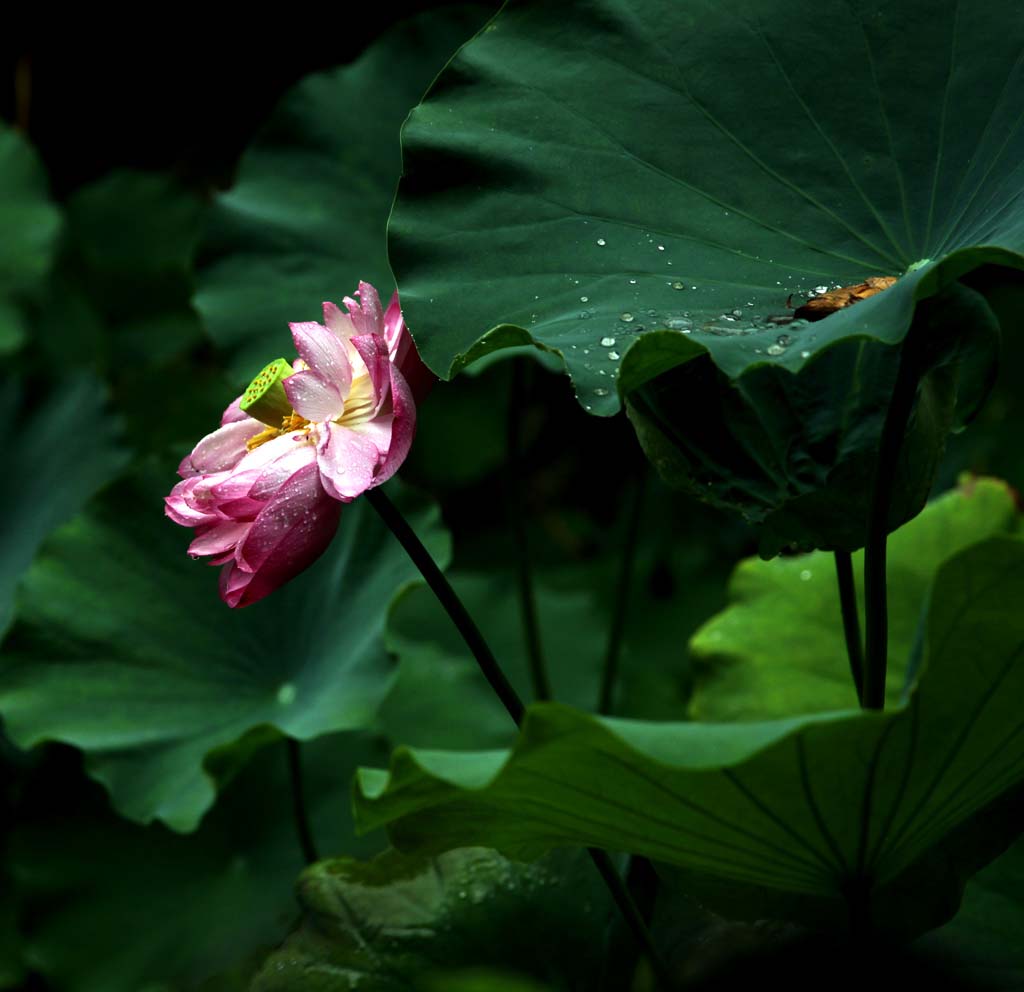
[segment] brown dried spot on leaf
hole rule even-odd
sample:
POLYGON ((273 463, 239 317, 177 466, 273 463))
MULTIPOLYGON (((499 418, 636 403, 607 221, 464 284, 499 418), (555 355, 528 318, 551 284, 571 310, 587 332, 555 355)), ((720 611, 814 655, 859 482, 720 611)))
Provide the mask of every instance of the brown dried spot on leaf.
POLYGON ((894 276, 885 276, 883 277, 869 277, 864 282, 840 288, 812 297, 795 310, 794 319, 804 319, 810 321, 820 320, 835 312, 876 294, 890 287, 898 280, 894 276))

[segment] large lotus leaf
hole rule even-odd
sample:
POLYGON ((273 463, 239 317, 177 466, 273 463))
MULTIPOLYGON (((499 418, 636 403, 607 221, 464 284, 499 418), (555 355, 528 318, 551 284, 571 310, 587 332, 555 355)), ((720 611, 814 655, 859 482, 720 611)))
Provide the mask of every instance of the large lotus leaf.
POLYGON ((0 244, 0 355, 16 349, 24 339, 26 328, 23 304, 39 287, 51 265, 61 224, 60 213, 50 199, 46 175, 33 149, 19 132, 0 122, 0 230, 4 231, 0 244))
POLYGON ((487 9, 468 6, 427 13, 398 25, 377 40, 353 64, 307 78, 288 93, 241 161, 235 186, 217 198, 200 251, 199 287, 195 302, 215 342, 230 354, 231 367, 240 381, 246 381, 271 358, 280 353, 289 321, 319 319, 319 305, 324 299, 339 302, 363 279, 375 284, 385 301, 394 288, 384 245, 387 219, 401 167, 399 132, 402 121, 453 52, 481 25, 487 9))
MULTIPOLYGON (((216 989, 246 988, 245 980, 287 933, 297 917, 293 883, 304 865, 292 814, 292 796, 284 741, 278 740, 264 748, 226 789, 197 832, 183 837, 156 823, 144 828, 115 816, 99 786, 49 760, 24 785, 8 857, 22 903, 27 963, 58 992, 137 992, 141 988, 190 989, 217 974, 216 989)), ((356 764, 382 753, 381 742, 353 734, 328 735, 302 747, 305 793, 314 838, 324 855, 371 855, 380 849, 380 835, 355 840, 345 786, 356 764)))
MULTIPOLYGON (((716 721, 762 719, 853 707, 857 702, 843 635, 834 558, 830 553, 817 553, 771 560, 749 559, 737 566, 730 587, 731 606, 704 625, 694 636, 690 648, 696 663, 696 685, 690 709, 694 718, 716 721)), ((890 536, 887 554, 889 616, 887 704, 897 704, 904 693, 906 672, 924 619, 931 582, 942 563, 967 546, 1016 529, 1019 521, 1014 492, 1001 481, 964 477, 959 487, 933 501, 918 517, 890 536)), ((863 605, 862 553, 852 556, 859 604, 863 605)))
POLYGON ((483 841, 512 856, 529 858, 557 845, 582 844, 627 850, 717 878, 722 884, 755 886, 793 911, 794 897, 811 903, 818 920, 847 919, 842 894, 864 884, 878 925, 934 927, 957 896, 965 870, 956 857, 995 856, 956 836, 954 854, 944 853, 943 841, 1021 782, 1024 752, 1018 701, 1024 688, 1024 618, 1018 606, 1024 590, 1024 544, 998 537, 963 551, 943 565, 935 581, 928 627, 927 668, 907 705, 885 712, 842 711, 743 724, 659 723, 596 718, 553 703, 532 707, 516 748, 470 754, 398 749, 387 772, 362 769, 357 780, 357 821, 365 828, 386 824, 397 847, 424 853, 483 841))
POLYGON ((0 559, 0 635, 12 620, 15 587, 45 536, 57 525, 73 515, 99 487, 114 477, 123 465, 125 454, 119 446, 121 424, 109 411, 106 388, 95 377, 78 374, 36 391, 23 384, 8 382, 0 406, 4 423, 8 425, 1 443, 3 464, 12 484, 5 487, 0 500, 0 513, 4 522, 4 552, 0 559))
POLYGON ((390 252, 411 323, 427 362, 442 376, 455 371, 470 355, 530 339, 562 354, 584 402, 605 414, 618 406, 609 379, 643 330, 679 326, 677 363, 706 351, 731 378, 762 361, 797 371, 811 354, 855 333, 891 343, 903 339, 918 299, 984 262, 1020 267, 1024 233, 1020 178, 1024 133, 1018 128, 1024 76, 1019 61, 1024 25, 1012 4, 993 4, 966 14, 951 0, 789 2, 667 3, 660 1, 581 0, 568 4, 509 4, 450 64, 404 127, 405 174, 390 226, 390 252), (900 286, 812 326, 783 328, 767 319, 787 315, 786 296, 902 272, 923 258, 945 262, 912 274, 900 286))
MULTIPOLYGON (((381 636, 392 598, 419 575, 397 542, 363 500, 346 507, 332 547, 312 569, 266 599, 241 611, 228 610, 216 593, 217 572, 189 559, 184 550, 189 536, 161 515, 161 480, 119 484, 49 539, 24 582, 18 622, 13 628, 0 664, 0 710, 11 738, 22 748, 53 738, 84 749, 89 772, 107 787, 120 813, 145 823, 157 817, 176 830, 190 830, 214 800, 214 785, 202 765, 207 755, 260 725, 269 725, 304 741, 327 732, 369 726, 392 681, 393 669, 381 636)), ((412 522, 437 558, 447 558, 447 540, 435 508, 411 505, 412 522)))
POLYGON ((562 355, 585 409, 610 415, 623 397, 668 370, 695 366, 662 386, 655 426, 681 444, 675 474, 716 503, 740 508, 755 523, 779 513, 761 549, 768 556, 786 544, 853 549, 860 545, 879 434, 904 338, 913 324, 938 347, 924 367, 957 359, 955 371, 930 376, 898 476, 891 521, 894 528, 923 506, 947 431, 972 413, 990 380, 995 321, 982 292, 956 283, 982 266, 1010 281, 1024 264, 1023 131, 1018 127, 1024 80, 1019 60, 1024 24, 1013 7, 998 3, 962 16, 955 1, 891 0, 696 3, 602 0, 553 5, 536 2, 508 6, 451 63, 403 129, 406 170, 390 225, 390 254, 411 328, 429 365, 446 377, 487 350, 530 341, 562 355), (881 275, 903 276, 895 286, 814 324, 790 319, 805 295, 881 275), (940 294, 944 303, 919 322, 918 304, 940 294))
POLYGON ((314 988, 318 992, 346 992, 357 987, 368 992, 409 992, 426 988, 521 989, 523 985, 506 985, 468 984, 467 969, 486 968, 505 973, 508 981, 542 981, 554 989, 595 989, 604 967, 609 916, 614 910, 599 875, 583 852, 553 855, 534 865, 515 864, 489 849, 472 848, 445 853, 436 858, 405 857, 391 850, 368 864, 344 858, 313 865, 299 880, 299 898, 307 914, 303 927, 269 958, 253 986, 253 992, 292 992, 314 988), (464 973, 452 986, 443 981, 451 971, 464 973))

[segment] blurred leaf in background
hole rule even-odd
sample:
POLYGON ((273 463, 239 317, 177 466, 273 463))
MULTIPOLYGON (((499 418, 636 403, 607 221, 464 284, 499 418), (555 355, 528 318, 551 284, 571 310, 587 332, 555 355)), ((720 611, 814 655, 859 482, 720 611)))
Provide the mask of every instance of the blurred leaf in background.
POLYGON ((380 37, 353 64, 307 78, 286 95, 240 163, 236 184, 217 199, 201 244, 196 304, 214 341, 228 357, 232 375, 243 385, 288 342, 287 322, 319 319, 322 300, 339 303, 364 280, 376 286, 385 304, 394 286, 387 260, 385 229, 402 163, 398 135, 403 120, 454 51, 486 21, 490 7, 467 5, 436 10, 401 23, 380 37))
POLYGON ((52 264, 62 223, 60 212, 50 197, 45 170, 36 153, 22 134, 0 121, 0 230, 4 231, 0 244, 0 357, 17 352, 29 335, 30 306, 38 301, 38 295, 52 264))
MULTIPOLYGON (((88 773, 107 786, 119 813, 144 823, 157 817, 176 830, 191 831, 215 799, 214 784, 202 765, 210 753, 265 723, 303 741, 333 731, 369 726, 393 679, 393 667, 381 638, 393 596, 419 577, 403 550, 362 501, 347 507, 333 545, 315 567, 267 600, 244 610, 232 611, 217 597, 216 572, 187 558, 185 535, 160 513, 165 483, 149 472, 110 489, 83 514, 51 536, 23 585, 18 621, 7 640, 0 677, 0 710, 12 739, 23 748, 51 739, 74 744, 86 751, 88 773)), ((441 563, 447 556, 447 538, 434 507, 413 497, 406 502, 413 524, 441 563)))
MULTIPOLYGON (((82 775, 78 762, 66 749, 49 750, 21 785, 9 859, 24 918, 26 964, 59 988, 77 992, 136 992, 141 988, 191 989, 217 975, 216 989, 245 989, 248 976, 298 918, 293 882, 304 864, 292 817, 292 797, 283 739, 275 735, 226 787, 217 805, 195 833, 183 837, 156 823, 145 828, 118 818, 102 791, 82 775)), ((382 846, 379 835, 354 838, 346 784, 356 765, 382 753, 381 742, 357 734, 326 735, 304 747, 305 793, 314 837, 324 855, 372 855, 382 846)))

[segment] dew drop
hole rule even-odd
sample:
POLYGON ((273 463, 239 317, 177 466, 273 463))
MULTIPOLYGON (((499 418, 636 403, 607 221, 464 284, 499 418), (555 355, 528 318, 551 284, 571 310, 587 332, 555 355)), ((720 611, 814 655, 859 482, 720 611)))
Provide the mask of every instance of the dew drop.
POLYGON ((785 349, 782 345, 774 344, 766 348, 765 351, 769 356, 778 356, 784 354, 785 349))
POLYGON ((735 317, 740 317, 743 315, 743 311, 740 309, 735 309, 730 313, 735 317))
POLYGON ((612 347, 615 345, 616 341, 614 337, 607 336, 601 339, 600 344, 604 347, 612 347))
POLYGON ((620 314, 620 319, 624 322, 628 323, 634 321, 634 315, 630 312, 624 312, 620 314))
POLYGON ((679 291, 685 289, 685 284, 677 280, 671 284, 673 289, 679 291))
POLYGON ((604 238, 598 238, 596 242, 597 246, 605 246, 607 242, 604 238))
POLYGON ((278 690, 276 696, 277 702, 281 705, 290 705, 295 701, 297 694, 297 690, 294 684, 287 682, 281 685, 278 690))
POLYGON ((819 285, 814 288, 814 293, 819 295, 824 294, 828 292, 828 285, 819 285))
POLYGON ((661 251, 665 251, 665 246, 663 245, 657 245, 657 250, 661 251))
POLYGON ((806 359, 810 357, 811 356, 811 352, 807 350, 805 350, 800 353, 801 354, 801 358, 806 359))
POLYGON ((628 281, 630 285, 637 285, 637 281, 634 277, 633 279, 629 279, 628 281))
POLYGON ((603 387, 599 387, 594 390, 595 395, 599 397, 603 397, 608 396, 609 390, 603 387))
POLYGON ((589 302, 589 297, 585 295, 580 297, 580 302, 585 302, 583 303, 589 302))
POLYGON ((617 352, 613 351, 608 351, 608 358, 613 361, 619 360, 620 356, 617 352))
POLYGON ((800 572, 799 576, 802 581, 806 582, 811 580, 813 575, 812 570, 805 569, 800 572))

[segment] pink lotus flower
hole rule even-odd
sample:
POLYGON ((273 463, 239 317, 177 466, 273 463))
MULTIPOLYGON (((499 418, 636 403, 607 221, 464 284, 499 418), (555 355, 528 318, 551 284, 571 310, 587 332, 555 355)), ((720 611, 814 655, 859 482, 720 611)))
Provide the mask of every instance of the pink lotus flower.
POLYGON ((295 323, 290 325, 299 358, 290 364, 283 358, 271 363, 225 411, 219 429, 204 437, 178 467, 182 479, 165 499, 167 517, 196 530, 188 553, 222 566, 220 596, 232 608, 254 603, 308 567, 325 551, 336 530, 342 504, 389 479, 406 458, 415 432, 416 404, 429 389, 434 378, 421 361, 402 318, 396 293, 384 313, 375 288, 361 281, 357 300, 345 297, 346 312, 329 302, 323 305, 324 323, 295 323))

